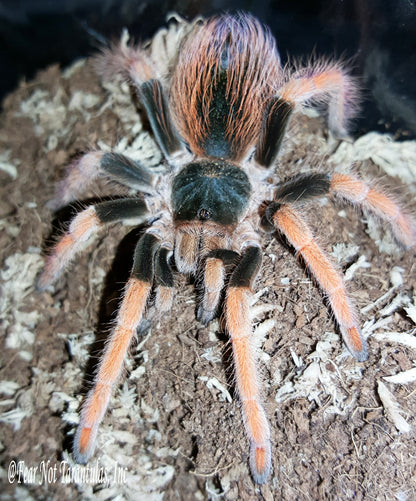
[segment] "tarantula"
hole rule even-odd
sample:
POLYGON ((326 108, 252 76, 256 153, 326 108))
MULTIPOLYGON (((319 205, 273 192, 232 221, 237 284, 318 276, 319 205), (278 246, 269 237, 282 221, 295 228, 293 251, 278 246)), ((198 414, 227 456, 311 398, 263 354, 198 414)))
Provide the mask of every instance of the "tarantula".
POLYGON ((49 255, 39 283, 42 289, 55 281, 61 272, 85 245, 105 224, 131 219, 147 222, 147 228, 137 243, 131 275, 127 283, 114 327, 99 364, 94 383, 83 405, 74 443, 74 457, 80 463, 86 463, 92 454, 99 425, 107 408, 113 387, 120 375, 125 355, 142 319, 153 290, 156 311, 169 312, 173 301, 175 272, 200 276, 203 286, 196 318, 205 325, 217 315, 225 287, 224 314, 226 328, 231 340, 237 388, 241 402, 244 425, 250 444, 250 465, 253 478, 259 485, 269 479, 272 461, 269 423, 263 407, 250 316, 253 283, 261 267, 262 255, 259 230, 266 225, 271 226, 284 237, 302 259, 326 296, 348 349, 359 362, 367 359, 367 352, 355 311, 339 271, 315 239, 302 214, 305 203, 324 195, 333 196, 367 210, 389 223, 396 239, 408 248, 416 243, 415 223, 393 198, 352 175, 312 173, 298 175, 280 184, 273 180, 277 157, 292 111, 314 100, 328 104, 329 129, 340 138, 347 134, 347 123, 355 107, 357 91, 354 81, 340 63, 319 61, 303 67, 282 67, 274 38, 257 20, 247 14, 216 16, 197 24, 182 40, 175 65, 168 74, 161 74, 157 64, 142 45, 136 48, 123 45, 104 53, 104 73, 122 73, 134 88, 168 166, 168 174, 157 173, 118 153, 89 152, 75 162, 61 185, 60 202, 65 205, 100 175, 137 191, 138 196, 97 203, 78 213, 49 255))

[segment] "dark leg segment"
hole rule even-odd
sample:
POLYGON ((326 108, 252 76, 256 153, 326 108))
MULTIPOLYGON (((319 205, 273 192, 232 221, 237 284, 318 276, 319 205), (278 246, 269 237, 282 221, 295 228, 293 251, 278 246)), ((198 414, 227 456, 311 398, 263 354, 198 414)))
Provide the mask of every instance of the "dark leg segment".
POLYGON ((158 250, 155 261, 155 283, 157 288, 156 291, 156 298, 155 302, 156 310, 164 312, 170 310, 173 302, 174 288, 174 277, 172 268, 170 262, 170 258, 172 254, 172 250, 162 246, 158 250))
POLYGON ((135 161, 123 155, 116 153, 104 153, 100 162, 100 169, 110 178, 124 185, 137 190, 137 191, 150 192, 152 191, 152 185, 154 181, 154 177, 149 170, 135 161))
POLYGON ((269 101, 267 112, 263 122, 263 127, 257 148, 255 160, 261 165, 268 168, 274 164, 278 155, 286 129, 289 119, 294 108, 293 104, 279 97, 274 97, 269 101))
POLYGON ((253 282, 258 273, 261 265, 262 259, 261 249, 258 247, 247 247, 244 252, 238 265, 232 274, 229 284, 229 287, 244 287, 251 288, 253 282))
POLYGON ((138 88, 139 97, 145 109, 151 125, 154 134, 158 144, 167 160, 174 158, 178 153, 182 153, 186 151, 185 146, 178 132, 172 122, 168 104, 164 91, 161 84, 158 80, 152 79, 141 84, 138 88))
POLYGON ((134 278, 146 282, 152 283, 154 278, 155 258, 155 254, 160 244, 160 240, 154 235, 150 233, 145 233, 140 239, 136 247, 131 275, 134 278))
POLYGON ((141 218, 144 220, 147 214, 147 207, 145 202, 138 198, 120 198, 122 199, 113 200, 100 203, 94 206, 96 214, 102 223, 110 223, 122 220, 141 218))
POLYGON ((309 174, 301 174, 290 179, 286 182, 279 186, 276 190, 274 197, 275 202, 282 203, 294 203, 317 197, 324 196, 329 192, 331 184, 331 180, 329 175, 321 173, 311 173, 309 174))

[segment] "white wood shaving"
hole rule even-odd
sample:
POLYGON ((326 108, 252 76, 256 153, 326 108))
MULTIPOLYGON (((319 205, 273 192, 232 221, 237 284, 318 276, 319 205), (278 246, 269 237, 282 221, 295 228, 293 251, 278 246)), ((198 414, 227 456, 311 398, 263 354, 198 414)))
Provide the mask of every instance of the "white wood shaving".
POLYGON ((382 379, 384 379, 389 382, 397 384, 407 384, 416 381, 416 367, 411 369, 391 376, 387 376, 382 379))
POLYGON ((382 381, 378 381, 378 393, 381 401, 385 410, 387 416, 394 425, 399 432, 404 433, 408 433, 412 430, 410 426, 401 414, 403 412, 399 405, 397 401, 387 387, 382 381))
POLYGON ((373 334, 372 338, 384 342, 399 343, 412 349, 416 350, 416 336, 407 333, 393 332, 383 332, 379 333, 373 334))
POLYGON ((413 299, 413 303, 411 303, 403 309, 406 311, 408 317, 416 324, 416 296, 414 296, 413 299))
POLYGON ((366 269, 371 268, 371 263, 367 262, 366 257, 365 255, 361 255, 355 263, 348 267, 345 273, 344 277, 346 281, 350 280, 353 278, 356 271, 361 268, 366 269))
POLYGON ((376 132, 371 132, 357 139, 354 143, 342 142, 336 152, 330 157, 330 161, 337 166, 342 165, 350 165, 358 161, 362 161, 370 159, 377 165, 383 169, 389 176, 398 177, 410 188, 416 177, 416 141, 407 141, 395 142, 390 135, 376 132))
POLYGON ((219 382, 215 377, 199 376, 198 379, 206 383, 207 388, 211 390, 215 388, 221 392, 222 400, 221 398, 219 399, 223 401, 226 400, 230 403, 232 402, 232 398, 229 392, 222 383, 219 382))

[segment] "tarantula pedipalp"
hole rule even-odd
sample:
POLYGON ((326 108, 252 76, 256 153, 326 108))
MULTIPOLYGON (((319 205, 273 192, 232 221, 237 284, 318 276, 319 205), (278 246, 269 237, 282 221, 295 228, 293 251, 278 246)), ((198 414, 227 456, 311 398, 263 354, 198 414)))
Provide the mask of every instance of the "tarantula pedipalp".
POLYGON ((217 315, 224 287, 226 291, 224 308, 225 324, 232 343, 237 389, 240 397, 245 428, 251 446, 250 465, 254 480, 259 483, 267 482, 272 465, 269 424, 261 400, 261 391, 252 339, 250 304, 253 283, 261 267, 260 228, 266 222, 282 234, 302 258, 326 295, 347 347, 360 362, 368 357, 355 312, 340 273, 316 241, 302 215, 303 205, 317 197, 329 195, 354 204, 375 214, 390 225, 398 241, 409 247, 416 243, 415 223, 390 196, 351 175, 311 173, 299 175, 281 184, 272 181, 277 157, 289 118, 296 107, 312 100, 327 102, 330 129, 342 137, 355 102, 355 84, 340 64, 320 62, 292 70, 282 68, 274 40, 269 31, 250 15, 215 17, 195 25, 181 43, 178 57, 170 74, 160 74, 157 64, 145 48, 120 47, 104 54, 102 67, 106 73, 119 72, 133 85, 146 112, 155 137, 169 167, 169 175, 154 172, 118 153, 89 152, 76 162, 61 185, 60 202, 66 205, 99 176, 105 176, 137 191, 139 196, 102 202, 84 209, 72 221, 67 232, 52 250, 38 285, 43 288, 52 283, 92 236, 105 224, 131 219, 147 222, 148 226, 136 247, 133 266, 110 338, 98 367, 94 383, 83 406, 74 444, 74 457, 79 462, 85 464, 93 453, 96 434, 109 402, 112 389, 120 374, 126 352, 143 317, 151 292, 155 289, 155 308, 161 312, 169 311, 172 305, 175 266, 178 272, 202 276, 203 289, 197 313, 198 320, 206 324, 217 315))

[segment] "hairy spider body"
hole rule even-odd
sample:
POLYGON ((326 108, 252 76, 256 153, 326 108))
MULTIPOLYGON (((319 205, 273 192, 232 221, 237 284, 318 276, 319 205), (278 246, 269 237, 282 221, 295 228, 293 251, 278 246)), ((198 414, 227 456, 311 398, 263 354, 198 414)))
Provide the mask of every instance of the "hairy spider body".
POLYGON ((74 440, 74 457, 83 464, 92 456, 97 430, 106 410, 113 387, 120 375, 125 355, 143 317, 151 292, 155 289, 155 309, 162 312, 170 310, 174 297, 174 271, 201 276, 202 288, 197 314, 198 320, 206 324, 217 315, 224 288, 226 293, 223 307, 226 327, 232 343, 236 380, 246 432, 251 445, 250 466, 254 481, 266 483, 271 469, 270 429, 262 403, 250 317, 253 284, 261 266, 260 227, 267 225, 281 233, 301 257, 327 297, 347 347, 359 361, 366 360, 367 353, 354 308, 348 296, 341 273, 317 243, 301 213, 303 204, 323 195, 331 195, 369 210, 390 224, 399 242, 410 247, 416 242, 414 222, 392 198, 351 175, 310 173, 296 176, 282 184, 273 181, 273 171, 288 121, 295 108, 311 101, 323 101, 328 105, 329 123, 332 132, 343 137, 354 106, 356 91, 353 81, 339 64, 319 62, 291 70, 282 67, 273 37, 257 20, 247 15, 214 17, 198 24, 183 39, 171 74, 161 74, 157 62, 144 47, 132 48, 125 45, 104 53, 101 63, 103 74, 120 73, 133 85, 146 112, 156 140, 169 166, 168 173, 159 174, 117 153, 89 152, 76 162, 61 185, 58 202, 67 204, 100 175, 139 191, 140 196, 103 202, 87 208, 73 219, 67 232, 52 250, 39 283, 42 288, 50 284, 104 224, 128 219, 149 224, 136 245, 133 266, 110 338, 98 367, 94 383, 82 408, 80 423, 74 440))

